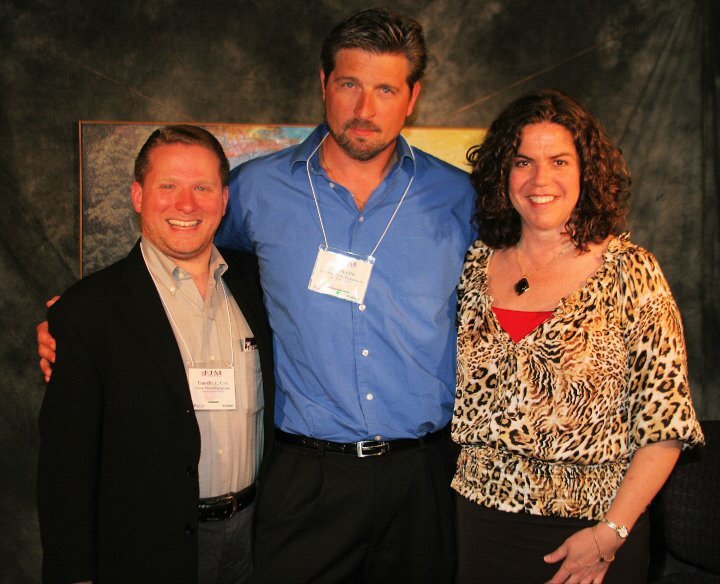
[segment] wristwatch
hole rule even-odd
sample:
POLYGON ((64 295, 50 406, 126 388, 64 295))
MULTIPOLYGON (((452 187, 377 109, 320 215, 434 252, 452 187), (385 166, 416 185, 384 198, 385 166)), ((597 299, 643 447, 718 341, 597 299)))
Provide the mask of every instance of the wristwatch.
POLYGON ((619 525, 603 517, 602 522, 613 530, 614 530, 617 536, 621 539, 626 539, 629 534, 627 527, 623 525, 619 525))

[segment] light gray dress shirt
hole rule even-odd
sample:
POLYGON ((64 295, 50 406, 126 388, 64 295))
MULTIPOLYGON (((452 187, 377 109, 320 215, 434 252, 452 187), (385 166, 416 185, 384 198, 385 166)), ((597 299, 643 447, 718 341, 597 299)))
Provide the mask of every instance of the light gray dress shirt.
POLYGON ((206 295, 203 299, 189 274, 145 238, 140 243, 143 256, 158 290, 181 352, 187 374, 191 367, 228 367, 232 363, 234 372, 236 408, 232 410, 209 411, 195 410, 201 437, 201 453, 198 471, 201 498, 214 497, 241 490, 256 481, 263 444, 262 420, 263 398, 259 356, 250 327, 221 277, 228 268, 218 250, 213 245, 206 295))

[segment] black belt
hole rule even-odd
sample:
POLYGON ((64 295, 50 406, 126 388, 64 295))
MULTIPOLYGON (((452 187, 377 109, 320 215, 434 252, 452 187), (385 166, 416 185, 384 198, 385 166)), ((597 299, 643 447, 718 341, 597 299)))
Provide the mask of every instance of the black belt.
POLYGON ((321 440, 306 436, 288 433, 276 428, 275 433, 275 439, 282 442, 311 449, 320 450, 360 457, 379 456, 387 454, 393 451, 414 448, 418 448, 435 441, 441 438, 443 434, 442 430, 429 434, 417 439, 400 439, 389 441, 380 441, 370 440, 347 443, 343 443, 321 440))
POLYGON ((198 518, 200 522, 211 521, 217 521, 227 519, 231 517, 236 513, 249 506, 254 500, 256 493, 256 485, 253 484, 239 492, 211 498, 200 499, 198 509, 198 518))

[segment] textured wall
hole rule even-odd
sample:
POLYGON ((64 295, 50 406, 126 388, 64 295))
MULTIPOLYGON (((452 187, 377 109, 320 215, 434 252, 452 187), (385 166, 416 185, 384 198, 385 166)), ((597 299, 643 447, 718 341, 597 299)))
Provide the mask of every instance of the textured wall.
MULTIPOLYGON (((44 317, 43 301, 76 280, 78 261, 78 187, 77 120, 103 120, 313 123, 321 118, 317 71, 320 40, 336 21, 367 5, 359 0, 298 2, 291 0, 188 2, 161 0, 94 3, 71 0, 5 0, 0 6, 0 185, 4 210, 0 215, 0 299, 2 312, 0 397, 0 582, 38 582, 40 551, 34 505, 34 480, 37 444, 36 418, 43 390, 36 366, 33 325, 44 317)), ((432 57, 414 125, 485 126, 509 99, 536 87, 554 86, 573 94, 597 114, 626 153, 635 175, 632 222, 634 239, 650 248, 659 258, 681 306, 688 336, 696 401, 705 417, 720 417, 720 399, 713 365, 718 359, 717 309, 710 283, 717 277, 717 191, 703 164, 702 126, 707 109, 700 97, 704 34, 718 32, 710 0, 503 1, 497 0, 411 0, 391 5, 418 18, 425 26, 432 57)))

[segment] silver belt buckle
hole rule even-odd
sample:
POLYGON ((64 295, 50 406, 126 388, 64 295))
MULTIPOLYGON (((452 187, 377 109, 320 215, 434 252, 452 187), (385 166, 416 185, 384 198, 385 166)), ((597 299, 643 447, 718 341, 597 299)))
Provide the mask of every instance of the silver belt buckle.
POLYGON ((361 458, 366 457, 383 455, 389 452, 389 445, 387 442, 367 441, 361 441, 356 443, 356 448, 357 456, 361 458))
POLYGON ((232 509, 229 518, 233 517, 234 514, 237 513, 238 509, 238 502, 236 498, 233 493, 233 495, 229 495, 232 501, 232 509))
POLYGON ((233 495, 234 494, 230 494, 222 498, 225 500, 221 502, 224 504, 229 503, 230 505, 230 509, 229 513, 226 517, 227 520, 232 517, 237 512, 238 508, 237 501, 233 495))

